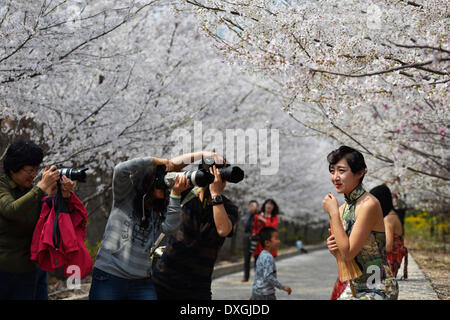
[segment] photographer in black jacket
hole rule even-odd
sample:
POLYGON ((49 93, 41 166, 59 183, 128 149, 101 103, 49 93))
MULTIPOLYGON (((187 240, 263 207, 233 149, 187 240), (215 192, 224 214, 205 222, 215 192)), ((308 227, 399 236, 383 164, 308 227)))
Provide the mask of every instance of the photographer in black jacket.
POLYGON ((181 227, 175 234, 171 235, 163 255, 153 270, 153 277, 158 297, 162 300, 211 300, 211 278, 214 266, 218 253, 226 238, 231 236, 233 227, 238 219, 238 208, 222 194, 226 184, 222 179, 219 169, 225 165, 223 160, 220 165, 217 161, 209 169, 210 173, 214 175, 214 182, 205 187, 193 189, 189 192, 196 192, 196 196, 183 205, 181 212, 181 227))

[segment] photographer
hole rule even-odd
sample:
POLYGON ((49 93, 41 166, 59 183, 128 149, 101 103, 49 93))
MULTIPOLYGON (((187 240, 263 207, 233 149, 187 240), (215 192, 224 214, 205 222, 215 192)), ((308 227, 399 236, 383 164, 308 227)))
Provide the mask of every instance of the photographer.
POLYGON ((220 158, 222 166, 217 161, 209 169, 210 173, 214 175, 214 181, 210 185, 198 189, 198 195, 183 205, 181 217, 182 226, 174 235, 170 236, 164 253, 153 270, 153 277, 159 300, 181 299, 211 300, 211 278, 214 266, 218 253, 226 238, 231 236, 232 229, 238 218, 238 209, 231 201, 221 195, 226 185, 226 181, 223 181, 219 170, 216 166, 221 167, 225 165, 224 160, 220 158))
POLYGON ((0 176, 0 300, 17 300, 47 299, 47 273, 37 268, 36 264, 30 260, 30 248, 33 232, 40 215, 40 202, 46 193, 51 193, 61 175, 55 166, 45 168, 40 181, 35 186, 33 183, 39 171, 39 167, 43 159, 43 150, 33 142, 21 140, 13 143, 8 149, 3 160, 4 174, 0 176))
MULTIPOLYGON (((63 273, 65 277, 73 276, 72 268, 77 267, 78 272, 75 276, 79 281, 91 273, 93 264, 92 259, 85 245, 87 218, 87 212, 84 206, 72 190, 76 183, 67 177, 67 169, 60 169, 61 178, 57 186, 49 193, 48 197, 43 197, 42 202, 40 216, 35 228, 33 235, 31 247, 31 260, 36 262, 42 270, 53 272, 57 272, 59 268, 63 268, 63 273)), ((69 174, 71 178, 81 181, 79 177, 69 174)))
POLYGON ((179 171, 189 163, 193 162, 205 156, 214 156, 214 153, 201 152, 182 155, 170 160, 153 157, 138 158, 120 163, 115 167, 113 175, 113 204, 106 227, 104 237, 97 255, 92 276, 92 283, 89 296, 90 300, 153 300, 157 298, 151 275, 151 263, 149 255, 149 248, 154 244, 160 233, 173 234, 180 226, 180 207, 181 193, 189 188, 189 183, 185 177, 177 177, 169 197, 168 190, 156 188, 155 182, 157 166, 166 165, 166 172, 179 171))

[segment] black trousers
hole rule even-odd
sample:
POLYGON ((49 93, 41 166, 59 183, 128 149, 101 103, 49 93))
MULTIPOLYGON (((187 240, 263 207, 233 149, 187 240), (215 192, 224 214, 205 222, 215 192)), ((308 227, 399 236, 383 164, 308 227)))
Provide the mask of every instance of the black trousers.
POLYGON ((248 234, 244 234, 243 243, 244 266, 244 279, 247 280, 249 279, 250 275, 250 267, 251 260, 250 245, 251 245, 250 236, 252 235, 248 234))

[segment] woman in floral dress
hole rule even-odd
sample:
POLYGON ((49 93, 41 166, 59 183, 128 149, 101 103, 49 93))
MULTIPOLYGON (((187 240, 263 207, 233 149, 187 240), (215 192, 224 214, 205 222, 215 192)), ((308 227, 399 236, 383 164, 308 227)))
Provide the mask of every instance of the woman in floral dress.
POLYGON ((347 285, 338 299, 347 299, 394 300, 398 298, 398 285, 390 269, 386 258, 385 247, 386 240, 384 223, 381 207, 377 199, 363 188, 362 181, 367 170, 363 155, 354 149, 346 146, 342 146, 330 153, 327 158, 332 182, 337 192, 345 195, 345 203, 339 207, 337 199, 330 193, 324 197, 323 204, 324 210, 329 214, 331 227, 333 233, 327 240, 329 251, 335 256, 339 251, 340 259, 346 261, 354 260, 362 272, 361 276, 353 280, 354 294, 351 290, 351 286, 347 285))

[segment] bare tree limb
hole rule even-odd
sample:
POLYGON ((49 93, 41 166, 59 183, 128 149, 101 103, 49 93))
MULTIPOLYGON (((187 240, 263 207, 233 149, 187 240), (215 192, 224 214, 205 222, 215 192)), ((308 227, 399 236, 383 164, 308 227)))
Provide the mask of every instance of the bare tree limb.
POLYGON ((444 52, 445 53, 450 54, 450 51, 442 48, 443 47, 435 47, 427 45, 408 45, 395 43, 388 40, 388 42, 389 42, 398 47, 406 48, 423 49, 430 49, 436 51, 444 52))
POLYGON ((86 117, 77 124, 80 125, 87 120, 93 116, 97 114, 108 104, 112 97, 110 97, 99 107, 93 112, 86 117))
MULTIPOLYGON (((384 70, 373 72, 362 74, 351 74, 335 72, 330 71, 311 68, 310 70, 314 72, 330 74, 333 75, 349 77, 354 78, 359 78, 372 76, 390 73, 401 70, 406 69, 417 68, 432 64, 434 60, 430 60, 428 61, 422 62, 403 65, 401 66, 385 70, 384 70)), ((450 59, 450 58, 446 58, 441 60, 442 61, 449 61, 450 59)))

